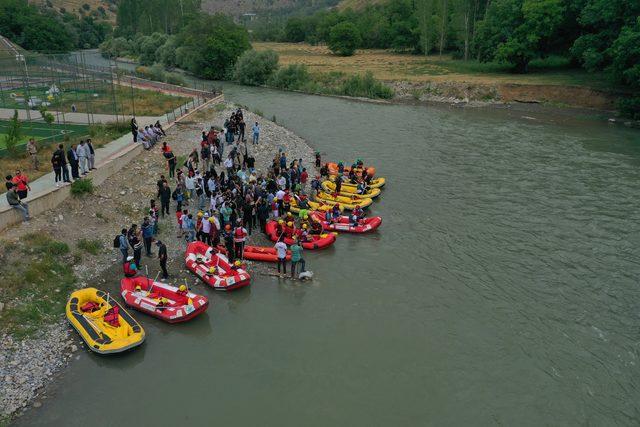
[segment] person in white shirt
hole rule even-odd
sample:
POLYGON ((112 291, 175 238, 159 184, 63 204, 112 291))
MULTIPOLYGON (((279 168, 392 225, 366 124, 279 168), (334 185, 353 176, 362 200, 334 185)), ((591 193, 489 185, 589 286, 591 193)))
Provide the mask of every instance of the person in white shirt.
POLYGON ((207 186, 208 190, 212 193, 215 193, 216 189, 216 182, 213 176, 208 179, 207 186))
POLYGON ((89 149, 84 140, 82 140, 76 150, 76 155, 77 153, 78 158, 80 173, 85 176, 89 171, 88 160, 90 153, 89 149))
POLYGON ((233 160, 230 155, 229 157, 226 158, 223 164, 227 171, 227 175, 230 176, 232 175, 233 169, 233 160))
POLYGON ((195 187, 195 177, 191 176, 191 174, 189 174, 185 179, 185 183, 186 193, 185 195, 187 199, 191 199, 194 197, 195 187))
POLYGON ((278 259, 277 264, 278 273, 282 272, 281 271, 281 265, 283 269, 282 273, 283 272, 286 276, 286 264, 287 246, 281 237, 278 242, 274 246, 276 250, 278 259))
POLYGON ((282 175, 280 175, 277 180, 277 184, 278 186, 281 190, 285 189, 286 185, 286 178, 282 175))

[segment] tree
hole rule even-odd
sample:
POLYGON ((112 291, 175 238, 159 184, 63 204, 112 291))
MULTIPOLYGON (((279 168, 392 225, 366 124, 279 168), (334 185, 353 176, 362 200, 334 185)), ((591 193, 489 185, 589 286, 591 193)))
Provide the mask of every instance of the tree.
POLYGON ((239 58, 235 65, 234 78, 241 84, 258 86, 259 85, 264 85, 277 69, 279 57, 277 53, 272 50, 257 52, 254 50, 250 50, 243 53, 239 58))
POLYGON ((22 125, 21 124, 18 117, 18 111, 14 109, 14 113, 9 123, 4 140, 5 146, 9 154, 9 155, 13 157, 17 155, 17 145, 19 142, 22 135, 21 130, 22 125))
POLYGON ((230 75, 239 56, 251 47, 246 29, 237 25, 227 16, 220 14, 214 15, 201 15, 191 21, 190 25, 183 28, 182 32, 178 36, 178 43, 181 47, 176 50, 176 58, 178 65, 200 77, 211 79, 222 79, 230 75))
POLYGON ((512 64, 514 72, 523 73, 527 72, 529 62, 533 59, 546 54, 545 46, 551 42, 563 19, 565 8, 562 0, 496 0, 490 6, 485 19, 478 24, 478 33, 476 38, 480 52, 480 59, 484 61, 497 61, 512 64))
POLYGON ((328 44, 329 49, 335 54, 342 56, 352 56, 361 42, 361 38, 357 28, 352 22, 342 22, 331 28, 329 41, 328 44))
POLYGON ((296 43, 304 41, 306 36, 306 28, 305 21, 301 18, 295 17, 288 20, 285 26, 284 35, 286 41, 296 43))

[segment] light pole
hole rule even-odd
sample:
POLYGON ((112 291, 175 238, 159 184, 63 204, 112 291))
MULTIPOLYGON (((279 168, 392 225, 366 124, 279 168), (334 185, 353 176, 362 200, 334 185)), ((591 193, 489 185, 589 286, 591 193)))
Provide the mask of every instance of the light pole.
POLYGON ((27 120, 31 123, 30 107, 29 102, 30 104, 30 96, 28 87, 29 83, 28 71, 25 57, 21 54, 16 54, 16 61, 23 63, 24 67, 23 69, 24 71, 23 77, 26 96, 26 104, 27 120))

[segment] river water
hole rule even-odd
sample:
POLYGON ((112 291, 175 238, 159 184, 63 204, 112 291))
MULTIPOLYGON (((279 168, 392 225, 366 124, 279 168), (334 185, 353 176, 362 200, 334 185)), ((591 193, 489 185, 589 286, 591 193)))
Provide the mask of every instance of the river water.
POLYGON ((85 353, 60 377, 41 409, 31 411, 17 424, 42 425, 223 425, 316 426, 339 425, 638 425, 640 421, 640 318, 638 277, 640 133, 563 115, 374 104, 228 85, 226 98, 259 110, 293 130, 331 160, 364 158, 389 182, 370 212, 385 218, 379 233, 363 236, 341 236, 333 249, 306 255, 308 267, 316 273, 313 284, 296 285, 261 276, 255 277, 250 288, 229 294, 208 293, 213 303, 206 315, 185 325, 167 325, 138 313, 148 334, 144 347, 119 357, 100 357, 85 353))

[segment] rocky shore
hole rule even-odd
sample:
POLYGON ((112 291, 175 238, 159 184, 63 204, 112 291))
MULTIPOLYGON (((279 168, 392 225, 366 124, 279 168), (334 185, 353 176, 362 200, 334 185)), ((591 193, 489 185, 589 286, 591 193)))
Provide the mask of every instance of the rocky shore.
MULTIPOLYGON (((33 219, 29 225, 21 225, 3 232, 0 238, 4 244, 9 244, 27 233, 39 232, 48 234, 55 240, 67 243, 79 260, 73 267, 79 287, 94 286, 104 289, 115 295, 119 294, 119 280, 121 269, 119 252, 111 247, 113 238, 123 228, 135 223, 140 224, 151 199, 155 198, 156 182, 161 174, 167 174, 166 163, 160 152, 160 146, 142 153, 121 171, 96 188, 93 194, 78 198, 72 197, 55 209, 33 219), (96 256, 78 248, 76 243, 81 239, 98 239, 102 246, 96 256)), ((0 422, 9 420, 31 407, 36 408, 40 406, 51 378, 75 358, 90 357, 81 340, 65 319, 61 312, 57 318, 33 336, 25 339, 14 338, 10 331, 2 331, 0 339, 0 422)), ((251 112, 244 111, 248 130, 256 120, 261 126, 260 145, 253 146, 248 135, 248 150, 255 157, 257 173, 266 173, 278 149, 285 151, 289 159, 298 158, 313 173, 314 152, 307 142, 290 131, 251 112)), ((201 132, 213 125, 221 127, 236 105, 214 105, 193 114, 169 130, 165 139, 179 158, 183 158, 199 145, 201 132)), ((184 283, 185 277, 197 291, 209 292, 202 283, 184 269, 183 254, 185 243, 176 238, 176 220, 174 214, 160 219, 159 239, 168 244, 170 283, 184 283)), ((254 277, 271 269, 270 265, 248 262, 248 268, 254 277)), ((152 278, 160 269, 156 259, 143 257, 142 264, 146 265, 152 278)), ((260 232, 255 230, 249 240, 254 244, 263 245, 271 244, 260 232)), ((136 312, 136 316, 144 326, 145 316, 136 312)), ((12 301, 2 301, 7 306, 12 301)), ((172 202, 172 213, 176 206, 172 202)))

